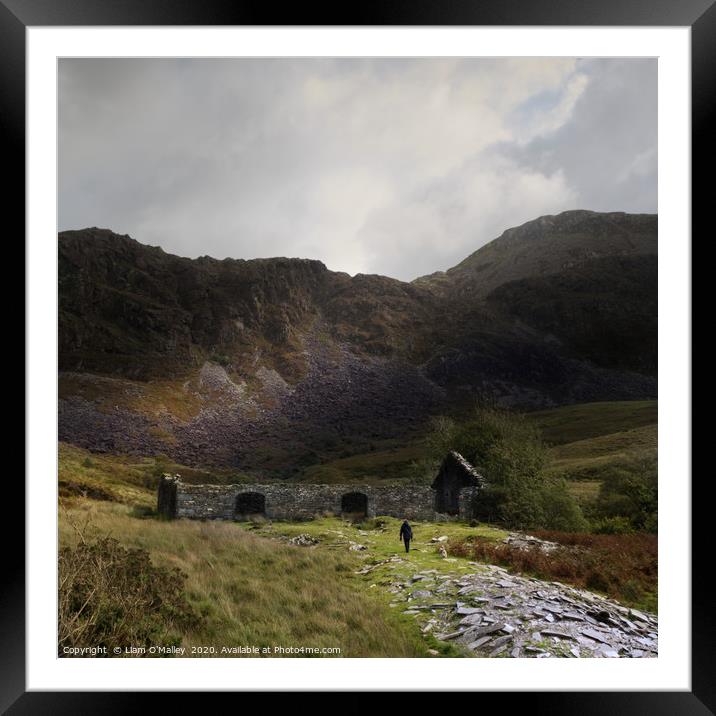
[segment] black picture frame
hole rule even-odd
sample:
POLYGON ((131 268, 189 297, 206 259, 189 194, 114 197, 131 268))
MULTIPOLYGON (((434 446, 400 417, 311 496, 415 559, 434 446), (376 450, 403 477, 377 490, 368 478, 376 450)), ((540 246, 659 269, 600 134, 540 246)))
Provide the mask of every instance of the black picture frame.
MULTIPOLYGON (((413 0, 409 3, 390 0, 374 5, 311 7, 297 4, 280 8, 256 2, 213 0, 0 0, 0 137, 6 185, 4 195, 5 219, 11 218, 11 230, 5 238, 17 247, 25 233, 25 29, 32 26, 257 25, 397 25, 452 26, 456 25, 571 26, 689 26, 692 32, 692 143, 692 225, 706 217, 710 185, 706 177, 713 155, 714 106, 716 97, 716 0, 511 0, 413 0)), ((692 581, 692 691, 679 692, 623 692, 479 693, 479 709, 491 708, 495 696, 504 707, 529 709, 528 713, 575 714, 716 714, 716 682, 712 656, 716 650, 716 620, 712 594, 705 580, 692 581)), ((12 714, 115 713, 170 709, 172 693, 26 692, 25 683, 25 554, 14 548, 21 525, 4 521, 6 551, 3 588, 0 592, 0 709, 12 714)), ((692 571, 710 564, 707 508, 708 474, 700 481, 692 479, 692 571)), ((5 479, 5 500, 17 506, 25 503, 24 491, 18 480, 5 479)), ((341 703, 341 712, 369 709, 365 694, 341 703)), ((291 694, 291 708, 300 708, 305 698, 317 709, 315 694, 291 694)), ((179 693, 183 708, 190 708, 206 697, 195 693, 179 693)), ((444 700, 451 694, 420 694, 421 703, 428 706, 434 696, 444 700)))

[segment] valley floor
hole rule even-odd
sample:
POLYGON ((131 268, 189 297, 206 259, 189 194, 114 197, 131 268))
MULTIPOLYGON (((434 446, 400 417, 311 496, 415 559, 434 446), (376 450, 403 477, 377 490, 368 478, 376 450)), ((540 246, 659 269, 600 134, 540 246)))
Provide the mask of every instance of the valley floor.
MULTIPOLYGON (((160 520, 155 514, 157 480, 163 472, 178 473, 189 483, 232 483, 253 481, 251 474, 178 465, 162 455, 138 456, 93 452, 62 442, 59 446, 60 539, 62 547, 111 535, 127 548, 143 548, 157 567, 178 567, 186 576, 185 597, 201 618, 197 626, 180 629, 181 656, 256 656, 250 648, 259 647, 259 656, 423 657, 651 657, 657 654, 656 584, 656 534, 590 535, 559 533, 540 535, 566 546, 557 559, 525 559, 532 553, 510 552, 503 543, 509 533, 487 525, 470 526, 463 523, 416 523, 414 548, 406 555, 398 539, 399 521, 382 517, 356 524, 334 517, 301 522, 232 523, 160 520), (605 590, 597 595, 585 589, 605 590)), ((604 482, 622 475, 631 479, 656 469, 657 409, 656 401, 624 401, 569 406, 529 414, 550 446, 550 471, 565 479, 584 510, 594 505, 604 482)), ((434 478, 434 466, 427 466, 425 443, 418 440, 412 443, 377 442, 369 452, 332 459, 326 454, 319 465, 307 468, 299 481, 324 483, 425 484, 434 478)))
POLYGON ((456 655, 486 657, 657 657, 658 623, 656 615, 629 608, 598 594, 557 582, 511 574, 500 566, 482 564, 457 557, 442 557, 440 547, 469 536, 501 543, 509 534, 489 526, 472 527, 454 523, 417 523, 413 525, 416 540, 407 555, 397 540, 400 521, 383 516, 355 525, 333 518, 303 523, 280 523, 244 526, 253 533, 270 535, 277 539, 305 545, 304 549, 356 552, 363 565, 355 573, 364 577, 369 589, 388 595, 390 608, 414 619, 423 635, 454 646, 456 655))
POLYGON ((60 545, 75 545, 80 535, 89 540, 110 534, 127 546, 146 549, 156 565, 178 567, 187 575, 186 590, 190 602, 202 616, 201 625, 182 636, 180 657, 293 656, 394 657, 484 656, 489 657, 648 657, 657 655, 657 618, 593 594, 555 582, 508 574, 506 570, 457 557, 441 556, 442 545, 471 536, 501 542, 508 533, 488 526, 471 527, 460 523, 416 523, 414 547, 406 555, 398 538, 399 520, 378 517, 357 525, 335 517, 297 523, 238 523, 159 520, 144 508, 74 497, 63 501, 60 513, 60 545), (266 651, 241 653, 248 647, 266 651))

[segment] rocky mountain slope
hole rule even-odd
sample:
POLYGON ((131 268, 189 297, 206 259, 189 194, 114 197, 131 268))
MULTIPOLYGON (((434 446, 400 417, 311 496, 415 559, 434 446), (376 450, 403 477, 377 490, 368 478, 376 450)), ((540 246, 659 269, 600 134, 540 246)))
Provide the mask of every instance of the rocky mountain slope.
POLYGON ((594 400, 644 398, 656 396, 657 216, 574 211, 539 219, 509 230, 450 270, 405 283, 388 277, 331 272, 319 261, 282 258, 253 260, 176 257, 103 229, 62 232, 59 237, 59 297, 60 439, 97 450, 166 454, 185 463, 226 465, 286 476, 318 462, 328 453, 349 454, 368 449, 372 441, 418 430, 426 417, 477 395, 525 408, 594 400))

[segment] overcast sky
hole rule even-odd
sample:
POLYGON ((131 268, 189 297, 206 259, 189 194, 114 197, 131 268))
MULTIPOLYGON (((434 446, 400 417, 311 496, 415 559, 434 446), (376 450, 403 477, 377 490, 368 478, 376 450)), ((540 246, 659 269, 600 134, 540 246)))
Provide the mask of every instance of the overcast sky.
POLYGON ((451 266, 505 230, 539 216, 576 208, 604 211, 657 212, 657 60, 625 59, 511 58, 505 59, 277 59, 246 60, 62 59, 59 71, 59 230, 92 226, 108 228, 179 255, 245 258, 280 256, 317 258, 334 270, 384 274, 407 280, 451 266))

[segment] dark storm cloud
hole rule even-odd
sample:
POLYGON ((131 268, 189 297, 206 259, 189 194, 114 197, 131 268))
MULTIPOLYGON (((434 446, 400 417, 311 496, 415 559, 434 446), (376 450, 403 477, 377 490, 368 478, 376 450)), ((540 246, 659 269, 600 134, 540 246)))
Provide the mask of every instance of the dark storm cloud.
POLYGON ((577 207, 603 210, 656 211, 656 60, 508 59, 361 60, 357 59, 264 60, 61 60, 59 82, 59 229, 100 225, 185 256, 250 257, 284 255, 317 258, 336 270, 384 273, 406 279, 451 266, 505 229, 540 215, 577 207))

